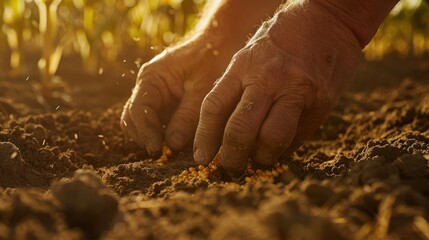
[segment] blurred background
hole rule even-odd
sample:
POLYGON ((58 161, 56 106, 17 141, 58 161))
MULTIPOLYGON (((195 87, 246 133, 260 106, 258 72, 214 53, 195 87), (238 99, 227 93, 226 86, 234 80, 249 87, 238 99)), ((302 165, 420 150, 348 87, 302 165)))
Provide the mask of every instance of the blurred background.
MULTIPOLYGON (((49 81, 65 59, 76 69, 81 69, 87 73, 95 75, 103 72, 103 66, 127 60, 139 65, 177 40, 193 27, 198 19, 198 14, 204 4, 205 0, 20 0, 1 0, 0 5, 0 68, 8 70, 2 72, 18 75, 37 70, 45 81, 49 81)), ((407 57, 422 56, 429 53, 429 13, 426 1, 418 0, 401 0, 383 24, 374 39, 365 50, 365 57, 370 60, 379 60, 388 56, 407 57)))

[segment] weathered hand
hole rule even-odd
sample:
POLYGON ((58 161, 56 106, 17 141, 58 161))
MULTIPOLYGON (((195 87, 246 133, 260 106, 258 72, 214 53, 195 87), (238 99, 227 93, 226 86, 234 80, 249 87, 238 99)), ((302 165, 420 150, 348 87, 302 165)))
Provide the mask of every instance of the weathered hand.
POLYGON ((121 120, 121 127, 125 133, 142 147, 146 149, 151 157, 160 154, 164 140, 170 148, 177 150, 181 149, 192 140, 198 123, 200 107, 203 99, 213 86, 214 81, 220 77, 229 60, 226 52, 209 43, 214 39, 205 39, 199 37, 168 49, 141 67, 133 93, 124 107, 121 120), (163 123, 167 124, 166 131, 162 127, 163 123))
POLYGON ((209 164, 221 147, 220 163, 226 171, 233 175, 242 174, 250 158, 263 165, 271 165, 278 161, 280 155, 294 151, 322 124, 332 108, 337 102, 344 84, 352 79, 361 54, 361 46, 352 31, 322 6, 316 5, 309 6, 308 0, 290 6, 265 23, 245 47, 235 55, 227 70, 210 93, 204 99, 194 145, 194 159, 201 164, 209 164))

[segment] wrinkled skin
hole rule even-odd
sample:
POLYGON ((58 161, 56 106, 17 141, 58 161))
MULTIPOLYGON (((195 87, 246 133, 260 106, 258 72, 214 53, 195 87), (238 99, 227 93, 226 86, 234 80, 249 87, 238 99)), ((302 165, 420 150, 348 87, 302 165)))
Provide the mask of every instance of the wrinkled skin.
POLYGON ((285 10, 263 26, 246 47, 236 54, 224 75, 204 100, 194 145, 194 159, 201 164, 209 164, 221 146, 220 163, 231 175, 240 175, 244 170, 250 157, 255 161, 264 165, 272 165, 276 163, 281 154, 293 152, 322 124, 338 100, 344 85, 352 79, 361 54, 360 45, 353 33, 337 19, 318 6, 308 7, 305 12, 302 5, 294 5, 285 10))
POLYGON ((146 149, 150 156, 154 157, 160 154, 163 142, 166 141, 167 145, 174 150, 180 150, 193 140, 194 134, 198 123, 200 108, 203 99, 213 86, 214 81, 221 76, 231 57, 232 53, 228 56, 227 51, 211 44, 202 36, 197 36, 177 46, 167 49, 140 68, 136 84, 131 96, 124 107, 121 119, 121 127, 127 136, 134 140, 140 146, 146 149))
POLYGON ((321 125, 338 100, 344 85, 352 79, 361 54, 361 46, 352 31, 332 14, 319 5, 305 6, 297 4, 288 7, 264 24, 247 45, 234 56, 226 71, 221 75, 226 66, 223 62, 228 56, 220 58, 213 55, 211 50, 206 51, 204 41, 200 40, 179 46, 161 54, 143 67, 140 72, 136 86, 131 97, 124 108, 121 125, 126 134, 147 150, 152 155, 159 154, 163 140, 174 150, 179 150, 192 140, 195 130, 194 151, 194 159, 200 164, 208 164, 214 157, 222 146, 220 164, 232 175, 239 175, 244 171, 249 158, 263 165, 273 165, 282 154, 293 152, 321 125), (171 106, 181 98, 180 104, 170 117, 167 113, 167 119, 171 119, 163 136, 161 114, 164 109, 171 106), (214 88, 212 83, 221 76, 214 88))

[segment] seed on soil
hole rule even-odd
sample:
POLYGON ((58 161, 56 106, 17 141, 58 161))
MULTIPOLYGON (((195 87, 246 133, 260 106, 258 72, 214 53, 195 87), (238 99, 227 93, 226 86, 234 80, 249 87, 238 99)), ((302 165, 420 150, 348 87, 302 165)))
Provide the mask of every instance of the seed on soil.
POLYGON ((172 153, 172 151, 165 145, 163 145, 162 153, 161 157, 157 160, 156 161, 157 164, 162 165, 166 164, 168 161, 169 157, 171 157, 172 153))

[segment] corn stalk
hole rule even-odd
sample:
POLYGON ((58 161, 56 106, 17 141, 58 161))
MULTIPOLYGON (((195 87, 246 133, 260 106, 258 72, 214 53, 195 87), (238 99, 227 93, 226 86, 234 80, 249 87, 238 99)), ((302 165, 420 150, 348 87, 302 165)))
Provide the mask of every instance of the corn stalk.
POLYGON ((7 42, 11 51, 10 62, 10 66, 14 72, 19 73, 22 67, 22 58, 23 52, 22 48, 24 25, 24 21, 25 0, 9 0, 4 2, 3 20, 4 22, 3 29, 5 33, 7 42))
POLYGON ((57 70, 62 54, 63 46, 59 44, 56 44, 58 29, 58 22, 57 9, 62 0, 35 0, 39 10, 39 31, 41 35, 42 51, 42 56, 38 63, 38 66, 42 76, 42 94, 46 96, 50 94, 50 89, 53 83, 52 78, 55 74, 57 70))

